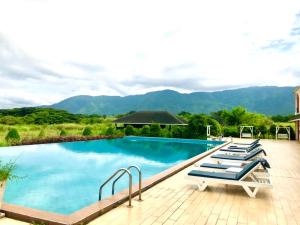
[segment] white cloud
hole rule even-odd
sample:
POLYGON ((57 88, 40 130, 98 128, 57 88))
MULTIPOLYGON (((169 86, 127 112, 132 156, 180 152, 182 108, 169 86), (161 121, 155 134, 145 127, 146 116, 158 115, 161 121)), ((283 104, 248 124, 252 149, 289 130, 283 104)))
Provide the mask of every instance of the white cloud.
POLYGON ((53 103, 64 98, 80 94, 103 95, 123 95, 141 93, 160 89, 169 88, 185 92, 220 89, 256 85, 297 85, 300 81, 298 60, 300 56, 300 2, 296 0, 248 0, 244 1, 234 0, 223 1, 219 0, 206 1, 190 0, 130 0, 126 1, 118 0, 103 1, 99 0, 0 0, 0 107, 6 107, 53 103))

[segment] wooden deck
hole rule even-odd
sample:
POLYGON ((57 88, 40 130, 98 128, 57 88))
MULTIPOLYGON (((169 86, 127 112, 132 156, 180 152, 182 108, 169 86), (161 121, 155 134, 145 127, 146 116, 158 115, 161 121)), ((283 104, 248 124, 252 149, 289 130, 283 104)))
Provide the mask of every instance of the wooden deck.
MULTIPOLYGON (((273 189, 260 190, 257 195, 256 199, 249 198, 245 191, 240 187, 220 185, 211 186, 202 193, 197 190, 195 185, 191 185, 184 179, 184 175, 191 169, 189 168, 160 183, 154 187, 143 193, 143 201, 139 202, 136 197, 133 202, 133 208, 128 208, 126 203, 112 210, 104 215, 89 223, 89 225, 108 225, 141 224, 146 225, 151 224, 155 225, 162 224, 168 225, 173 224, 215 224, 219 225, 224 224, 300 224, 300 143, 293 141, 280 141, 262 140, 261 142, 268 155, 266 158, 270 163, 272 168, 270 172, 274 187, 273 189)), ((23 225, 27 224, 5 218, 0 220, 0 225, 23 225)))

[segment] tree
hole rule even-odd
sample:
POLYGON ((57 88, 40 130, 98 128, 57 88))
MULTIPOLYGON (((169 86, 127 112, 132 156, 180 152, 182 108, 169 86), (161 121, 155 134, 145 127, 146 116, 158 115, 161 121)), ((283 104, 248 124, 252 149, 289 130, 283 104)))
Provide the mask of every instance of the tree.
POLYGON ((214 136, 219 136, 221 133, 221 126, 218 121, 209 116, 208 116, 204 114, 200 114, 198 115, 193 115, 189 121, 188 124, 187 128, 185 130, 184 136, 188 138, 199 138, 206 139, 207 131, 207 126, 210 125, 211 127, 211 134, 214 136))
POLYGON ((178 114, 176 115, 179 117, 184 119, 185 120, 189 120, 192 115, 190 112, 183 111, 178 114))
POLYGON ((127 125, 125 129, 125 135, 130 136, 130 135, 134 135, 135 134, 135 130, 133 126, 131 125, 127 125))
POLYGON ((275 115, 277 116, 272 116, 271 119, 275 122, 288 122, 294 115, 283 116, 281 115, 275 115))
POLYGON ((17 130, 18 129, 13 128, 11 129, 10 129, 8 133, 5 138, 5 139, 7 142, 12 144, 17 143, 21 140, 21 138, 17 130))
POLYGON ((15 125, 21 123, 21 122, 20 118, 16 118, 18 117, 7 115, 9 116, 4 116, 1 118, 0 119, 0 123, 2 124, 11 125, 15 125))
POLYGON ((203 138, 206 136, 207 126, 208 125, 207 123, 206 116, 203 114, 199 115, 193 115, 189 121, 188 124, 185 135, 188 138, 203 138))
POLYGON ((155 137, 160 137, 161 129, 159 124, 151 124, 150 127, 150 136, 155 137))
POLYGON ((213 118, 219 122, 220 124, 225 125, 229 125, 230 118, 232 113, 227 110, 219 110, 221 111, 213 112, 211 114, 212 118, 213 118))
POLYGON ((246 109, 242 107, 238 106, 238 107, 233 108, 229 117, 229 125, 238 125, 242 124, 243 118, 246 114, 246 109))

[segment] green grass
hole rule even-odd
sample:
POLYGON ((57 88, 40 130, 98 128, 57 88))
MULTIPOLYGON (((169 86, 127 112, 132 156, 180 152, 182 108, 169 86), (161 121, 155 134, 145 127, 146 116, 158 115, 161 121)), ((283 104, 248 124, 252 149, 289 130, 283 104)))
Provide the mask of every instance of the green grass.
POLYGON ((67 132, 67 136, 81 136, 83 131, 85 127, 90 127, 92 130, 92 135, 104 135, 106 131, 109 126, 107 123, 101 123, 97 124, 90 125, 76 124, 68 124, 46 125, 12 125, 14 126, 8 125, 0 125, 0 147, 4 146, 8 146, 8 144, 5 140, 5 137, 10 129, 15 127, 18 131, 22 139, 29 139, 38 138, 41 131, 43 129, 45 133, 45 137, 52 137, 59 136, 60 133, 62 129, 66 131, 67 132))

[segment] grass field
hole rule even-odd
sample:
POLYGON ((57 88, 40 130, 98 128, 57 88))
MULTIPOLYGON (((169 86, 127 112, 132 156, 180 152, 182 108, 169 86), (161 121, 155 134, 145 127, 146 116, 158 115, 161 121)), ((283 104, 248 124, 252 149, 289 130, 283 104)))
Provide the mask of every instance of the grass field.
POLYGON ((5 137, 8 132, 11 128, 16 128, 18 131, 21 137, 21 139, 28 139, 39 138, 40 136, 42 129, 44 133, 43 137, 52 137, 59 136, 61 131, 61 130, 65 130, 67 134, 67 135, 74 136, 81 136, 83 131, 85 127, 90 127, 92 130, 92 135, 104 135, 107 129, 110 125, 105 123, 100 123, 98 124, 89 125, 77 124, 68 124, 46 125, 15 125, 11 126, 7 125, 0 125, 0 146, 6 146, 9 144, 5 141, 5 137))

